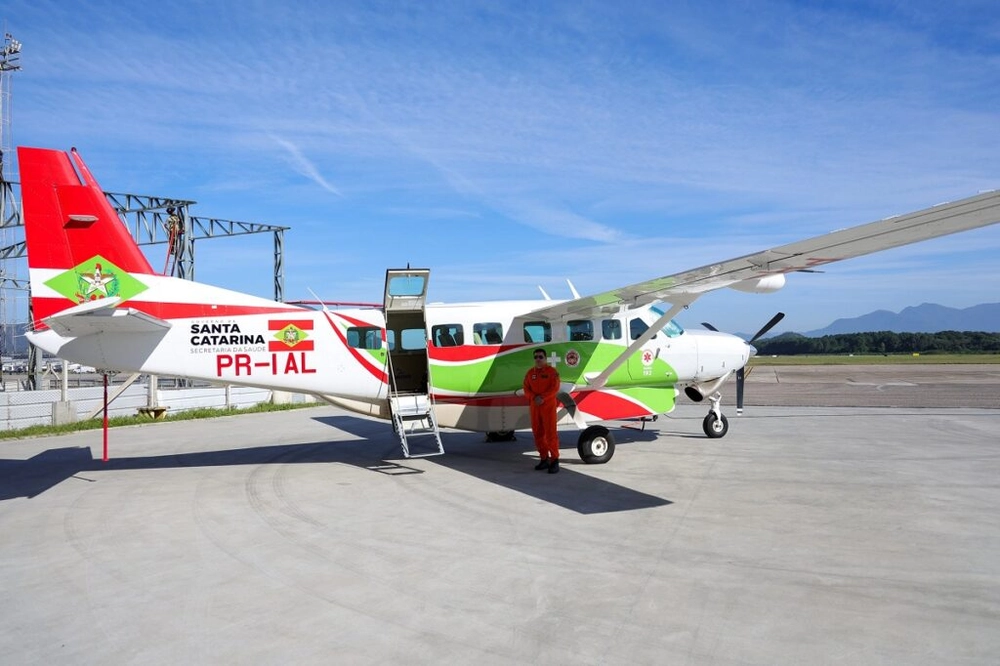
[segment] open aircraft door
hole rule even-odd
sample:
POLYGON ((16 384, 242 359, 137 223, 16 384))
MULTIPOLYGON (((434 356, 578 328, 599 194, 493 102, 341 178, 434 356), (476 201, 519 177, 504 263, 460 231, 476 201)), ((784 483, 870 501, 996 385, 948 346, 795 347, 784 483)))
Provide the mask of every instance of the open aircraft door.
POLYGON ((429 269, 406 269, 387 269, 384 296, 384 308, 389 361, 390 401, 394 424, 401 439, 404 455, 411 457, 419 455, 432 455, 444 452, 434 417, 430 394, 425 313, 426 293, 430 273, 429 269), (416 436, 432 436, 437 446, 429 453, 413 453, 410 448, 416 436))

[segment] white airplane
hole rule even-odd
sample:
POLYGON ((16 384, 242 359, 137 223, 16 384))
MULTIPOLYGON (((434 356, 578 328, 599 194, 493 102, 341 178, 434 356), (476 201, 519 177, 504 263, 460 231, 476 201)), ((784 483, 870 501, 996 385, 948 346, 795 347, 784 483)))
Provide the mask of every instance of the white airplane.
POLYGON ((23 147, 18 149, 34 323, 28 340, 51 355, 96 368, 174 376, 311 394, 342 408, 392 421, 406 456, 426 455, 410 450, 416 435, 430 435, 428 455, 443 453, 438 426, 485 432, 490 440, 505 439, 530 426, 527 405, 519 390, 535 349, 543 347, 563 380, 559 423, 579 427, 578 451, 585 463, 606 463, 615 451, 614 437, 601 422, 652 417, 671 412, 681 390, 694 401, 708 400, 710 407, 703 424, 707 437, 722 437, 729 431, 719 388, 734 376, 741 408, 743 369, 755 352, 751 343, 781 319, 779 314, 749 341, 713 330, 684 330, 671 319, 705 293, 725 287, 756 294, 780 290, 790 272, 811 270, 824 264, 1000 222, 1000 193, 996 191, 596 294, 565 301, 554 300, 427 304, 428 269, 388 269, 382 307, 322 310, 278 302, 156 273, 108 202, 78 153, 23 147))

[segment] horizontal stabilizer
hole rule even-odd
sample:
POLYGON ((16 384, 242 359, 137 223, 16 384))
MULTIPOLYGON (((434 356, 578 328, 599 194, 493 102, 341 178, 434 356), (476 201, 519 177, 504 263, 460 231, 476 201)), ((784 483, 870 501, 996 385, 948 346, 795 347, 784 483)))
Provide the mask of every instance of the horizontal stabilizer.
POLYGON ((99 333, 150 333, 167 331, 172 325, 168 322, 131 308, 117 309, 117 304, 122 300, 118 297, 110 297, 87 302, 62 311, 43 320, 46 325, 60 336, 67 337, 82 337, 99 333))

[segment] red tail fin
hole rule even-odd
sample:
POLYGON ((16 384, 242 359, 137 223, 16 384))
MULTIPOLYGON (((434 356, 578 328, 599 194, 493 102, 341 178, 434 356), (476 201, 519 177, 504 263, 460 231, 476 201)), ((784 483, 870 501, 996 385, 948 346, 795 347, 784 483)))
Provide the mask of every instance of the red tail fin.
POLYGON ((63 151, 18 147, 18 156, 29 269, 70 269, 98 255, 126 272, 151 274, 155 272, 105 197, 102 190, 74 148, 71 157, 63 151))

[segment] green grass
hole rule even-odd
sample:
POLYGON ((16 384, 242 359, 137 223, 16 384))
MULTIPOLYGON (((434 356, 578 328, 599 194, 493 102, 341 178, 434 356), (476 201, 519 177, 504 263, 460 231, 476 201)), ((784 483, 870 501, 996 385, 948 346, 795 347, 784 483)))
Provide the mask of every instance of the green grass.
POLYGON ((937 364, 1000 364, 1000 354, 924 354, 920 355, 904 354, 889 355, 875 354, 866 355, 857 354, 853 355, 807 355, 759 356, 751 359, 750 366, 783 365, 912 365, 937 364))
MULTIPOLYGON (((241 409, 209 408, 200 408, 181 412, 156 420, 140 415, 111 417, 108 421, 109 428, 126 426, 143 425, 176 421, 183 421, 245 414, 282 411, 321 406, 326 403, 310 403, 278 404, 262 403, 255 406, 241 409)), ((61 425, 36 425, 25 428, 0 431, 0 439, 16 439, 57 435, 99 429, 103 427, 103 418, 98 418, 61 425)))

